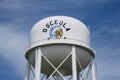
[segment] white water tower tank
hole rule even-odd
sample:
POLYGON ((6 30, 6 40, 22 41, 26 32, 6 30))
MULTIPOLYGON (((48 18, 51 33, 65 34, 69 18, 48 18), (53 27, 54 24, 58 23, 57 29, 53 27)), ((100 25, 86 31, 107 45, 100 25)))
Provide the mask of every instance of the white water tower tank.
MULTIPOLYGON (((25 55, 26 58, 34 68, 35 66, 35 48, 40 47, 41 47, 41 51, 48 60, 56 67, 60 66, 59 65, 66 57, 71 51, 72 50, 72 46, 74 45, 76 50, 76 54, 81 64, 82 68, 82 69, 78 67, 78 62, 77 65, 77 71, 79 72, 86 68, 89 63, 91 59, 95 57, 94 53, 91 49, 90 44, 90 36, 89 31, 85 25, 80 21, 74 18, 66 16, 53 16, 41 20, 34 25, 31 31, 30 36, 30 45, 25 55)), ((72 74, 71 67, 72 69, 71 63, 72 65, 71 58, 70 58, 60 67, 59 71, 65 75, 70 75, 72 74)), ((42 58, 41 67, 41 71, 43 74, 50 75, 54 70, 44 58, 42 58)))

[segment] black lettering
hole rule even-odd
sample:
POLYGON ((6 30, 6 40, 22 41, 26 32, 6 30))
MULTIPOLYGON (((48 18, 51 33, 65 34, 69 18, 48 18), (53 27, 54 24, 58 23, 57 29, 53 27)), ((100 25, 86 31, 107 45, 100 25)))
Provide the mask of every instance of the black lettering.
POLYGON ((46 32, 47 32, 47 29, 44 29, 41 31, 46 32))
POLYGON ((72 28, 66 28, 66 24, 68 24, 62 20, 58 20, 56 19, 52 21, 50 21, 46 24, 46 28, 45 28, 41 31, 46 32, 47 32, 50 27, 54 25, 59 25, 63 27, 66 31, 68 31, 72 28))
POLYGON ((54 23, 57 24, 58 24, 58 20, 55 20, 54 23))
POLYGON ((50 28, 50 26, 47 22, 46 27, 49 28, 50 28))
POLYGON ((59 23, 59 25, 62 25, 63 23, 62 19, 59 23))
POLYGON ((53 21, 50 21, 50 25, 52 26, 54 24, 53 21))
POLYGON ((66 28, 66 31, 69 31, 70 29, 71 28, 66 28))
POLYGON ((64 23, 63 26, 65 28, 66 23, 64 23))

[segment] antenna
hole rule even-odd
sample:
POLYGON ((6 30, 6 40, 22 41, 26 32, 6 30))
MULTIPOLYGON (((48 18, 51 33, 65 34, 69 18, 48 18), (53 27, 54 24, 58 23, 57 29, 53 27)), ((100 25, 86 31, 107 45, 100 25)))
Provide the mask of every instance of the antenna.
POLYGON ((94 52, 91 48, 90 46, 90 42, 89 38, 90 38, 89 34, 90 29, 89 29, 79 20, 71 17, 65 16, 51 16, 53 17, 48 17, 39 21, 33 27, 30 34, 30 45, 25 54, 25 57, 27 61, 27 65, 26 74, 25 80, 31 80, 31 77, 30 73, 34 74, 33 75, 33 79, 36 80, 79 80, 83 79, 85 80, 88 74, 88 72, 85 77, 85 79, 82 73, 86 71, 84 70, 88 67, 90 68, 88 68, 91 72, 91 80, 96 80, 95 70, 94 65, 95 67, 95 60, 94 62, 95 57, 95 53, 94 52))

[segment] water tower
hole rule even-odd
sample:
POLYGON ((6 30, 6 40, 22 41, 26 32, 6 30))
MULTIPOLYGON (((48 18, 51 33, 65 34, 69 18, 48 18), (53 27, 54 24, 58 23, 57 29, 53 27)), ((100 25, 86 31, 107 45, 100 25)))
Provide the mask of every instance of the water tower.
POLYGON ((90 44, 90 36, 89 31, 85 25, 80 21, 74 18, 65 16, 53 16, 41 20, 33 26, 33 27, 30 34, 30 42, 29 47, 27 50, 25 54, 25 57, 27 61, 27 68, 25 80, 30 80, 30 73, 33 73, 33 79, 36 80, 77 80, 81 80, 80 75, 79 77, 80 72, 84 71, 85 68, 89 65, 90 65, 91 77, 92 80, 96 80, 95 70, 94 68, 95 64, 94 60, 95 56, 94 51, 91 49, 90 44), (67 76, 72 76, 68 78, 67 76))

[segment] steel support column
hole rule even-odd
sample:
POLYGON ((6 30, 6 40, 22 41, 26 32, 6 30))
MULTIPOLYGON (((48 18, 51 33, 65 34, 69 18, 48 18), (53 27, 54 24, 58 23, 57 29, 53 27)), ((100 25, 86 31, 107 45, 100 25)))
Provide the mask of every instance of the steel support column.
POLYGON ((72 56, 72 70, 73 80, 77 80, 77 71, 76 58, 76 53, 75 46, 73 46, 72 49, 72 54, 71 52, 72 56))
POLYGON ((36 48, 35 63, 35 80, 40 80, 40 76, 41 68, 41 59, 42 55, 40 47, 36 48))
POLYGON ((27 59, 27 63, 26 74, 25 80, 30 80, 30 64, 27 59))
POLYGON ((96 76, 95 69, 95 61, 93 59, 90 64, 91 77, 92 80, 96 80, 96 76))

